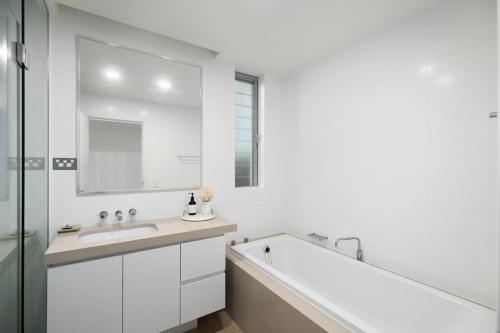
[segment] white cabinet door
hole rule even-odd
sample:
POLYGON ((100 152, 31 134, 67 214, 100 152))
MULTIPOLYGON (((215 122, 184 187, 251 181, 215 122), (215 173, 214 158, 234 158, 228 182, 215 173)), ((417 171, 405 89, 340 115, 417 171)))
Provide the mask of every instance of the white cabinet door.
POLYGON ((157 333, 179 325, 180 321, 180 244, 166 247, 132 253, 124 255, 123 268, 123 333, 157 333))
POLYGON ((186 281, 198 278, 215 273, 224 272, 225 268, 225 237, 222 236, 184 243, 181 246, 182 259, 181 268, 181 281, 186 281))
POLYGON ((49 268, 48 273, 48 317, 47 330, 51 333, 84 333, 95 332, 122 333, 122 255, 101 259, 49 268))
POLYGON ((181 287, 181 323, 185 323, 221 309, 225 308, 225 275, 223 272, 222 274, 190 283, 184 284, 181 287))

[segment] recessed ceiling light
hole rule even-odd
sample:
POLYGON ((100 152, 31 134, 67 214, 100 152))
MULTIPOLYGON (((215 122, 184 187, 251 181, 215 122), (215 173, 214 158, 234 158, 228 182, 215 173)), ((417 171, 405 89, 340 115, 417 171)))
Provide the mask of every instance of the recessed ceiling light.
POLYGON ((115 111, 115 107, 113 106, 107 106, 106 109, 109 113, 110 112, 115 111))
POLYGON ((148 114, 148 111, 144 110, 141 110, 140 114, 141 112, 141 115, 145 115, 144 116, 148 114))
POLYGON ((122 75, 118 70, 109 68, 104 70, 104 74, 105 78, 111 81, 117 81, 121 79, 122 77, 122 75))
POLYGON ((158 80, 157 80, 156 84, 159 89, 163 91, 167 91, 171 89, 172 87, 172 85, 170 81, 164 79, 160 79, 158 80))

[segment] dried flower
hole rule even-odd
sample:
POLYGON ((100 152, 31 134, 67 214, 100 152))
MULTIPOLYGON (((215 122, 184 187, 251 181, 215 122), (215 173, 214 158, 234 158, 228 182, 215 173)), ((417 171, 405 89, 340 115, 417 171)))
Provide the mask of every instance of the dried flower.
POLYGON ((210 189, 204 188, 202 188, 199 193, 199 197, 202 202, 209 202, 213 197, 213 193, 210 189))

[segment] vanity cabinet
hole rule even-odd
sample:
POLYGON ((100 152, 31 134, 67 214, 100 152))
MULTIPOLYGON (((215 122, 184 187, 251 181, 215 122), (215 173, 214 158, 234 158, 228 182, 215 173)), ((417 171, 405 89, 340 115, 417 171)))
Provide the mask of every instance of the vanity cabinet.
POLYGON ((180 301, 180 245, 176 245, 131 253, 123 255, 123 333, 156 333, 179 325, 180 311, 179 305, 180 301))
POLYGON ((48 333, 87 333, 92 332, 121 333, 157 333, 191 321, 225 307, 225 236, 216 237, 128 253, 105 258, 52 267, 48 268, 48 333))
POLYGON ((51 333, 82 333, 97 332, 122 333, 122 256, 116 256, 55 267, 48 269, 48 278, 47 331, 51 333))

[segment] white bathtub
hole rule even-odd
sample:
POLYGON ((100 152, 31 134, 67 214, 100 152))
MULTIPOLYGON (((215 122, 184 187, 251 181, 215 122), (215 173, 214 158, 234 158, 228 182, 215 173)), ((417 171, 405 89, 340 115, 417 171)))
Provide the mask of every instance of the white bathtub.
POLYGON ((355 332, 404 333, 408 332, 423 333, 495 333, 496 318, 495 311, 395 274, 355 260, 331 250, 325 249, 289 235, 280 235, 233 246, 235 251, 261 268, 267 273, 275 277, 316 306, 355 332), (265 246, 269 246, 271 255, 266 258, 264 251, 265 246))

